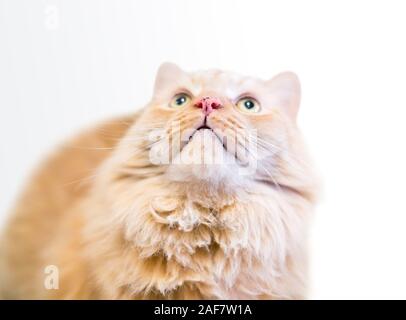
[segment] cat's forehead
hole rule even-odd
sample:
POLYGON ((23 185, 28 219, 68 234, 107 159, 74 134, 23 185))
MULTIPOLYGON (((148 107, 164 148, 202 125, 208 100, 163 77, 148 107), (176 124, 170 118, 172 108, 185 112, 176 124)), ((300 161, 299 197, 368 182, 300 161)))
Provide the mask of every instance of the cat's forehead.
POLYGON ((197 95, 203 92, 208 91, 217 92, 221 93, 230 97, 234 97, 239 95, 243 91, 251 90, 263 85, 263 81, 256 78, 241 75, 237 73, 226 71, 219 70, 215 69, 210 69, 212 70, 207 70, 195 72, 190 74, 191 79, 193 84, 193 93, 197 95))

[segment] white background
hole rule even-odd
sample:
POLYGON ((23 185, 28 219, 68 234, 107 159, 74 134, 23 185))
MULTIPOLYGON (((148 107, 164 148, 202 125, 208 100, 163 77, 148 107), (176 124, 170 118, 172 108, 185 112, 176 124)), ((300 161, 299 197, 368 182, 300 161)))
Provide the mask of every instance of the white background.
POLYGON ((7 212, 29 173, 53 146, 79 129, 96 121, 135 110, 147 102, 150 96, 155 72, 161 62, 169 60, 177 63, 187 70, 216 67, 267 78, 280 71, 291 70, 299 74, 303 87, 303 98, 299 121, 324 181, 324 195, 316 213, 312 230, 312 282, 311 298, 406 298, 406 197, 405 193, 406 163, 405 139, 406 135, 406 11, 401 1, 314 1, 160 0, 137 1, 65 0, 0 0, 0 220, 4 221, 7 212))

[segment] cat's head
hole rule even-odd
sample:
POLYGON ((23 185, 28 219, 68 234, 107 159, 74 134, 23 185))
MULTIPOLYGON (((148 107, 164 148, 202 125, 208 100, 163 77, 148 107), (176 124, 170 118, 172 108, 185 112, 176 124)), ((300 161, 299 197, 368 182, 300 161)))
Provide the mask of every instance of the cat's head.
POLYGON ((283 180, 289 177, 296 165, 296 174, 304 168, 297 159, 302 156, 298 148, 300 138, 296 125, 296 118, 299 107, 300 95, 300 85, 297 76, 290 72, 281 73, 268 81, 217 70, 212 70, 188 73, 171 63, 165 63, 158 69, 153 96, 141 117, 129 132, 122 147, 128 149, 128 143, 134 144, 133 150, 128 160, 132 168, 147 175, 164 175, 170 180, 186 182, 199 182, 212 184, 244 185, 254 181, 266 181, 273 184, 286 184, 283 180))

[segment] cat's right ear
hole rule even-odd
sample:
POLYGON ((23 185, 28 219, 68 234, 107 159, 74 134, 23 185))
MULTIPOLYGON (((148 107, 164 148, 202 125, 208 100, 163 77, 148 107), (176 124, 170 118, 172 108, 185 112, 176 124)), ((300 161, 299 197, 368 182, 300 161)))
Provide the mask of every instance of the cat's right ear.
POLYGON ((186 73, 180 68, 176 64, 168 62, 164 62, 159 68, 156 76, 154 90, 155 92, 159 92, 165 88, 176 85, 182 80, 186 77, 186 73))
POLYGON ((269 92, 270 92, 274 104, 280 106, 284 110, 290 115, 292 119, 296 119, 297 114, 299 109, 301 92, 300 86, 300 82, 298 77, 295 73, 291 72, 284 72, 277 75, 267 82, 269 92))

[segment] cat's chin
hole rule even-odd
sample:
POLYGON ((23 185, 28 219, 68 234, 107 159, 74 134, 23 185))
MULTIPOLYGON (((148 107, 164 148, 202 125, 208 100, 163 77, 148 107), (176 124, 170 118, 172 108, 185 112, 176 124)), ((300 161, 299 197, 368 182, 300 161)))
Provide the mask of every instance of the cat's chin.
POLYGON ((196 132, 175 158, 173 162, 169 165, 167 173, 170 180, 175 181, 192 182, 216 184, 227 184, 238 185, 242 183, 241 179, 238 174, 239 170, 239 166, 235 157, 226 150, 218 137, 210 129, 204 129, 196 132))

